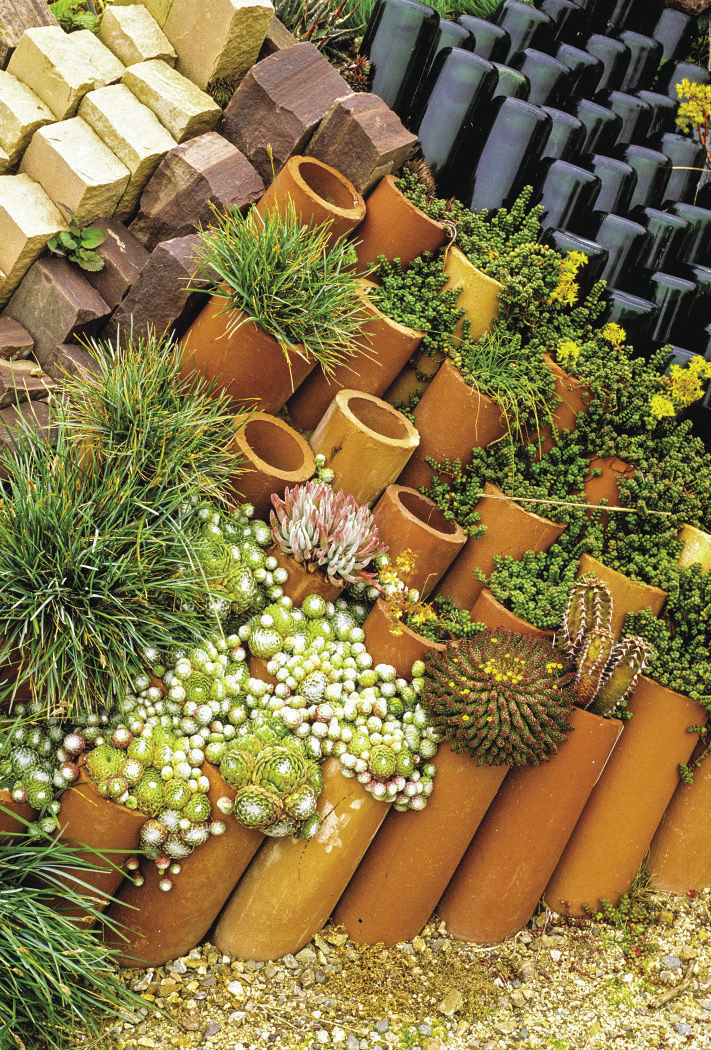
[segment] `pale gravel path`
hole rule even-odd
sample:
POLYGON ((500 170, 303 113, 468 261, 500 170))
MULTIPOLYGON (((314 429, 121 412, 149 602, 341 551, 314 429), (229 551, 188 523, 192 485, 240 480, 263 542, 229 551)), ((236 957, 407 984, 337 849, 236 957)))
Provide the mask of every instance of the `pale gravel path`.
POLYGON ((644 895, 643 908, 653 918, 631 950, 626 929, 588 921, 570 923, 542 911, 527 929, 500 946, 483 948, 453 941, 436 918, 414 942, 386 950, 357 948, 339 932, 327 930, 295 957, 271 964, 232 962, 208 944, 160 970, 127 972, 126 980, 148 998, 153 996, 182 1027, 156 1017, 114 1027, 109 1045, 117 1050, 181 1047, 228 1050, 275 1047, 292 1050, 334 1045, 350 1050, 478 1049, 483 1050, 584 1050, 610 1047, 619 1050, 711 1050, 711 895, 708 890, 692 899, 644 895))

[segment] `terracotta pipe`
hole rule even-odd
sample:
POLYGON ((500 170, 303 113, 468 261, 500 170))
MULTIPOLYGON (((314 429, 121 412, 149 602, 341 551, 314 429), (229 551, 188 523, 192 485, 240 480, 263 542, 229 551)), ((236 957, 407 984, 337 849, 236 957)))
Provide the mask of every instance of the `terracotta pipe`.
POLYGON ((526 635, 534 635, 553 640, 555 632, 551 630, 542 630, 513 614, 497 601, 489 589, 485 587, 480 593, 471 610, 471 620, 484 623, 489 629, 502 628, 526 635))
POLYGON ((232 451, 241 457, 240 468, 230 480, 229 485, 236 501, 240 503, 251 503, 255 509, 255 517, 268 519, 272 493, 283 496, 285 488, 308 481, 315 472, 314 458, 310 447, 303 437, 283 420, 265 412, 257 411, 239 428, 232 445, 232 451))
POLYGON ((37 815, 35 810, 26 803, 17 803, 12 798, 10 792, 0 789, 0 842, 7 842, 7 836, 14 837, 23 834, 25 830, 23 821, 32 822, 37 815))
POLYGON ((327 759, 323 766, 324 787, 318 803, 318 811, 322 818, 321 828, 314 838, 306 841, 289 838, 268 839, 264 844, 223 909, 211 938, 218 950, 245 959, 268 960, 299 951, 323 926, 390 808, 385 803, 375 800, 356 779, 343 777, 338 759, 327 759))
MULTIPOLYGON (((543 355, 543 360, 554 376, 555 386, 554 395, 560 402, 552 411, 553 420, 559 432, 575 430, 577 416, 588 411, 592 397, 592 391, 590 387, 567 373, 548 355, 543 355)), ((541 428, 541 438, 539 456, 551 451, 554 444, 551 425, 549 424, 541 428)), ((533 439, 538 445, 539 437, 533 439)))
POLYGON ((314 453, 325 455, 326 463, 335 473, 333 488, 352 494, 358 503, 367 504, 374 502, 384 489, 398 477, 418 445, 420 439, 417 431, 408 418, 383 401, 371 395, 349 389, 339 391, 311 436, 310 443, 314 453))
POLYGON ((456 522, 446 519, 435 503, 412 488, 398 484, 387 486, 374 508, 373 514, 379 537, 389 550, 389 556, 393 561, 406 550, 410 550, 415 557, 412 575, 406 581, 409 586, 415 588, 425 595, 434 589, 448 568, 467 542, 466 535, 456 522))
POLYGON ((364 271, 375 264, 381 254, 390 261, 398 257, 405 267, 425 251, 434 252, 444 243, 447 235, 444 225, 429 218, 405 197, 397 187, 397 177, 390 175, 383 177, 367 199, 365 218, 354 234, 359 268, 364 271))
POLYGON ((683 525, 677 537, 684 545, 677 564, 681 570, 693 564, 700 564, 701 572, 705 573, 711 570, 711 535, 695 527, 688 525, 683 525))
POLYGON ((312 572, 283 552, 279 547, 275 546, 267 552, 276 558, 281 568, 285 568, 289 574, 289 578, 283 586, 284 594, 291 599, 296 606, 300 606, 306 596, 312 594, 319 595, 327 601, 333 601, 340 595, 343 589, 343 585, 333 584, 321 570, 317 568, 312 572))
POLYGON ((395 625, 388 615, 387 606, 381 598, 377 600, 363 625, 366 649, 373 658, 375 664, 386 663, 395 667, 398 676, 410 678, 413 663, 424 658, 428 651, 443 651, 444 644, 435 642, 416 633, 402 623, 395 625), (398 633, 392 630, 395 626, 398 633))
MULTIPOLYGON (((708 756, 694 772, 692 784, 679 783, 665 812, 650 846, 648 864, 654 888, 662 892, 687 894, 691 891, 699 891, 711 885, 711 836, 708 817, 711 812, 711 761, 708 756)), ((700 754, 705 745, 700 743, 695 754, 700 754)))
POLYGON ((491 328, 498 314, 499 308, 499 297, 503 289, 503 285, 487 275, 473 265, 459 248, 453 245, 447 250, 444 269, 449 279, 444 290, 454 291, 459 289, 457 308, 464 311, 464 315, 457 324, 456 332, 460 342, 464 322, 469 321, 471 340, 476 341, 491 328))
POLYGON ((320 225, 327 222, 331 224, 330 241, 331 245, 340 237, 350 233, 361 223, 366 213, 365 201, 348 179, 333 167, 313 158, 293 155, 288 161, 265 192, 255 208, 258 214, 263 215, 278 208, 289 199, 293 204, 298 218, 303 224, 320 225))

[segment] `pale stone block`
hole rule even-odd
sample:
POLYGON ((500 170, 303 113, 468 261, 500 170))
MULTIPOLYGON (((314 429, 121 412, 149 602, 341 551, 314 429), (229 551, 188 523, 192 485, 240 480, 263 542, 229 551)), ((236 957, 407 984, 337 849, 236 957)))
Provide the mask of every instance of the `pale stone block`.
POLYGON ((89 91, 120 79, 125 68, 98 39, 88 30, 68 34, 56 25, 27 30, 23 35, 8 65, 8 71, 34 91, 49 108, 57 119, 61 120, 74 115, 83 96, 89 91))
MULTIPOLYGON (((145 5, 156 21, 161 28, 164 26, 172 5, 173 0, 145 0, 145 5)), ((113 6, 130 6, 134 4, 136 0, 113 0, 113 6)))
POLYGON ((0 307, 7 302, 27 271, 43 250, 48 240, 67 226, 56 207, 39 184, 25 174, 0 176, 0 271, 5 274, 4 282, 0 277, 0 307))
POLYGON ((188 79, 162 61, 151 60, 129 67, 124 74, 123 82, 139 100, 151 109, 163 125, 179 143, 213 129, 222 115, 222 110, 211 98, 188 79))
POLYGON ((178 70, 204 90, 214 80, 223 79, 236 85, 256 61, 274 13, 274 8, 270 0, 200 0, 174 0, 163 28, 166 35, 178 54, 178 70))
POLYGON ((150 12, 143 4, 133 4, 125 6, 106 6, 99 33, 99 38, 126 66, 153 59, 162 59, 172 66, 176 63, 177 56, 171 44, 150 12))
POLYGON ((4 174, 10 171, 12 167, 11 159, 4 149, 0 145, 0 175, 4 174))
POLYGON ((54 114, 28 86, 6 71, 0 71, 0 145, 7 153, 13 166, 18 163, 33 134, 38 128, 55 121, 54 114))
POLYGON ((123 221, 132 217, 144 188, 160 161, 177 143, 149 108, 141 103, 124 84, 115 84, 91 92, 83 99, 79 109, 79 116, 87 122, 101 139, 130 172, 130 179, 115 213, 115 217, 123 221))
POLYGON ((20 170, 39 182, 50 198, 72 210, 80 225, 98 218, 112 216, 129 182, 130 172, 86 122, 79 116, 40 129, 34 135, 21 163, 20 170))

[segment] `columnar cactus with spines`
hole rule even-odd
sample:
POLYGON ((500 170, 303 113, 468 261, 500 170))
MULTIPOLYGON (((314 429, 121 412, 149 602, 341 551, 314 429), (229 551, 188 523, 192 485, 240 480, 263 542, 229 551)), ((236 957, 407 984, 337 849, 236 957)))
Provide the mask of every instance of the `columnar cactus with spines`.
POLYGON ((586 637, 593 632, 605 632, 610 630, 612 619, 612 600, 610 592, 604 584, 595 578, 583 578, 576 581, 571 591, 563 622, 563 648, 567 655, 576 657, 583 647, 586 637))
POLYGON ((537 765, 548 758, 564 740, 569 729, 568 717, 573 705, 573 675, 553 645, 546 639, 497 629, 497 632, 448 643, 443 651, 429 653, 425 661, 425 680, 422 698, 432 724, 451 743, 454 751, 470 753, 480 764, 537 765))
POLYGON ((614 637, 609 630, 597 629, 585 635, 580 649, 576 656, 577 672, 575 683, 576 696, 581 705, 587 706, 596 695, 606 668, 614 647, 614 637))
POLYGON ((620 641, 614 648, 606 666, 601 683, 589 709, 598 715, 606 716, 621 702, 630 695, 639 677, 652 658, 654 650, 649 642, 639 636, 630 636, 620 641))
POLYGON ((370 580, 375 574, 367 571, 369 564, 386 551, 378 537, 378 531, 369 508, 359 505, 351 495, 333 491, 330 485, 312 481, 286 490, 283 501, 277 494, 272 495, 273 510, 270 516, 273 540, 283 552, 311 571, 322 569, 333 583, 339 584, 370 580))

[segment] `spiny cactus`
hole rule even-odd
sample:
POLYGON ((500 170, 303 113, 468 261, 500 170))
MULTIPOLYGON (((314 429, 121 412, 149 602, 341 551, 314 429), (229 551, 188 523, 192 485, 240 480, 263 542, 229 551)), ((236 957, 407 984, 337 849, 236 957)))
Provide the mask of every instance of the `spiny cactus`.
POLYGON ((333 491, 329 485, 321 482, 309 482, 286 490, 283 501, 277 494, 272 495, 273 510, 270 516, 273 540, 282 551, 312 571, 321 567, 333 583, 352 583, 372 579, 375 574, 367 571, 369 565, 384 552, 372 514, 368 508, 359 505, 351 495, 333 491))
POLYGON ((645 639, 631 635, 616 644, 611 630, 613 602, 609 589, 598 578, 586 576, 577 580, 571 592, 562 627, 564 652, 575 660, 577 671, 574 688, 578 704, 600 715, 609 715, 618 704, 629 696, 639 676, 653 657, 654 649, 645 639))
POLYGON ((448 643, 443 651, 429 653, 425 661, 425 680, 422 701, 433 725, 452 744, 453 750, 469 752, 480 764, 538 765, 556 751, 569 729, 568 716, 573 706, 573 674, 565 665, 560 654, 547 639, 497 629, 496 633, 448 643))

